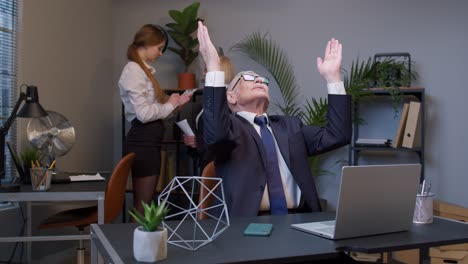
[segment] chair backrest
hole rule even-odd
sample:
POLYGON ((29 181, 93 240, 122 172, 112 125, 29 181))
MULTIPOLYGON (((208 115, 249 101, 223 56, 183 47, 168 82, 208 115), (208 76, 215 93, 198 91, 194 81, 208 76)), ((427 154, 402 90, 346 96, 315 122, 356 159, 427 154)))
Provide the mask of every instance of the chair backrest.
MULTIPOLYGON (((206 197, 211 189, 213 189, 217 181, 211 180, 202 179, 202 182, 208 189, 202 187, 200 188, 199 197, 199 201, 203 201, 203 202, 199 204, 199 208, 202 209, 208 208, 212 205, 214 197, 212 195, 208 197, 206 197)), ((206 165, 202 172, 202 177, 216 177, 214 162, 212 161, 206 165)), ((198 219, 207 219, 208 215, 202 212, 201 211, 198 215, 198 219)))
POLYGON ((116 218, 119 214, 123 207, 124 200, 127 181, 135 155, 135 153, 129 153, 121 159, 114 169, 112 174, 107 185, 106 189, 104 205, 105 213, 105 223, 112 223, 116 218))

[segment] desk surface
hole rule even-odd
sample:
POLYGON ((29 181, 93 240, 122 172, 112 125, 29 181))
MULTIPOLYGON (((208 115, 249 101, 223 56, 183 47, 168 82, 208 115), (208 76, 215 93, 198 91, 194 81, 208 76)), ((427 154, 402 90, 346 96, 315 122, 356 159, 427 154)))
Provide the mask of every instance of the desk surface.
MULTIPOLYGON (((243 263, 257 261, 268 263, 276 263, 288 261, 301 261, 316 260, 336 256, 339 252, 350 250, 370 253, 427 247, 466 242, 468 241, 468 226, 462 223, 436 218, 433 224, 427 225, 420 225, 414 224, 409 232, 403 232, 358 238, 333 241, 292 229, 290 225, 294 223, 328 220, 333 218, 335 214, 325 213, 313 213, 309 214, 297 214, 282 216, 264 216, 244 218, 231 218, 231 226, 214 241, 194 252, 168 244, 168 258, 160 263, 243 263), (243 231, 250 222, 258 222, 273 223, 273 231, 270 237, 254 237, 244 236, 243 231)), ((137 224, 108 224, 104 225, 92 225, 93 233, 92 241, 97 244, 100 252, 115 258, 113 263, 138 263, 133 258, 133 231, 137 224)))
POLYGON ((94 182, 77 182, 69 183, 51 184, 49 191, 33 191, 31 184, 22 184, 19 192, 14 192, 0 193, 0 201, 10 201, 14 202, 19 201, 73 201, 98 200, 104 198, 106 183, 105 181, 98 181, 94 182))

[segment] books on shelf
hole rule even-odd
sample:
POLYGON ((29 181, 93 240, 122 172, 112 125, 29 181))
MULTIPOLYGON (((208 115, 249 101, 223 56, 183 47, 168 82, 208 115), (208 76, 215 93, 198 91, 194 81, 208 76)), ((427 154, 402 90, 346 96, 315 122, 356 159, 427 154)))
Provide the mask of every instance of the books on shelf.
POLYGON ((421 103, 413 101, 409 103, 409 108, 403 138, 402 147, 411 148, 421 147, 421 140, 420 136, 421 132, 420 130, 421 128, 420 115, 421 103))
POLYGON ((405 130, 407 119, 409 107, 409 103, 405 103, 402 110, 399 125, 397 131, 397 132, 393 141, 392 146, 393 148, 397 148, 402 146, 403 137, 403 133, 405 130))

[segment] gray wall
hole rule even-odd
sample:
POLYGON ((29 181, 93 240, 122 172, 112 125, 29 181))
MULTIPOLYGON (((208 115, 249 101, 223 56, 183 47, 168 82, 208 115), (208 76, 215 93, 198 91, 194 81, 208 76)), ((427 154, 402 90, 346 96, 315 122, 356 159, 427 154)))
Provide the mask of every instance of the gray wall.
MULTIPOLYGON (((26 83, 38 86, 41 104, 47 110, 52 110, 62 114, 73 124, 76 134, 76 142, 71 151, 66 155, 57 159, 57 168, 74 171, 91 170, 111 170, 113 165, 113 146, 112 135, 114 127, 113 120, 113 97, 115 89, 112 85, 113 51, 111 0, 105 0, 96 1, 90 0, 81 1, 65 0, 24 0, 19 27, 19 47, 18 52, 19 60, 18 69, 19 73, 18 84, 26 83)), ((18 130, 21 143, 20 149, 28 144, 25 133, 28 120, 18 119, 19 125, 18 130)))
MULTIPOLYGON (((302 0, 280 1, 241 0, 236 1, 202 0, 199 16, 205 19, 215 45, 222 46, 226 50, 245 36, 254 31, 270 32, 271 36, 287 53, 295 68, 295 73, 302 90, 303 98, 326 96, 325 83, 316 70, 315 61, 316 56, 322 56, 326 41, 333 36, 340 39, 344 46, 343 66, 349 69, 352 59, 366 58, 380 52, 397 52, 406 51, 410 53, 421 78, 413 85, 426 87, 427 103, 426 174, 436 195, 441 199, 468 207, 467 193, 463 190, 468 183, 465 173, 468 169, 464 153, 467 146, 463 138, 466 125, 463 121, 463 104, 467 94, 462 77, 466 69, 464 61, 468 57, 466 48, 467 36, 465 28, 468 23, 466 12, 468 5, 466 1, 406 0, 385 1, 365 0, 330 0, 310 1, 302 0)), ((164 25, 171 20, 166 12, 171 9, 181 9, 192 1, 179 1, 145 0, 136 1, 114 0, 114 79, 115 83, 125 62, 125 51, 135 31, 144 23, 153 23, 164 25)), ((362 128, 363 134, 377 138, 393 138, 398 121, 392 118, 393 113, 378 107, 367 116, 369 125, 362 128), (376 115, 390 116, 389 121, 375 123, 376 115)), ((336 160, 347 159, 347 149, 344 148, 329 155, 325 166, 335 172, 335 175, 319 176, 320 194, 331 202, 333 208, 336 203, 339 174, 338 166, 331 166, 336 160)), ((182 62, 169 51, 156 63, 158 79, 164 88, 177 87, 176 74, 182 70, 182 62)), ((264 70, 238 52, 228 52, 237 70, 253 68, 263 75, 264 70)), ((115 103, 114 146, 120 145, 120 105, 115 103)), ((403 162, 418 161, 413 155, 397 157, 380 157, 377 162, 386 162, 393 159, 403 162)), ((272 87, 273 98, 279 98, 277 87, 272 87)), ((118 103, 118 94, 114 93, 114 101, 118 103)))

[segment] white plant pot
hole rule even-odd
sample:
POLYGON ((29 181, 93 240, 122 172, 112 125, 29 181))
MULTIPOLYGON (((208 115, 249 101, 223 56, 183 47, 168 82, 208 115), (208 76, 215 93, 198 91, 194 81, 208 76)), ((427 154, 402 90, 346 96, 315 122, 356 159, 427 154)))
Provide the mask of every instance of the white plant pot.
POLYGON ((167 257, 167 228, 158 228, 158 230, 153 232, 147 232, 143 230, 141 226, 134 230, 133 252, 136 260, 142 262, 153 262, 162 260, 167 257))

